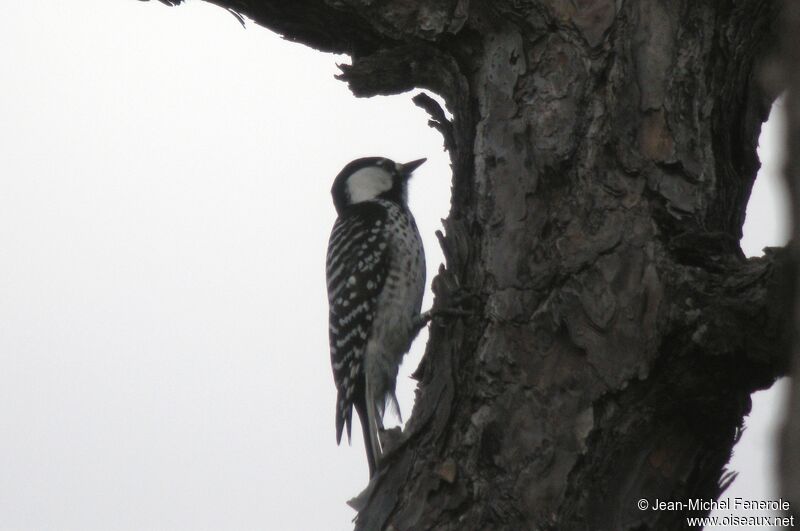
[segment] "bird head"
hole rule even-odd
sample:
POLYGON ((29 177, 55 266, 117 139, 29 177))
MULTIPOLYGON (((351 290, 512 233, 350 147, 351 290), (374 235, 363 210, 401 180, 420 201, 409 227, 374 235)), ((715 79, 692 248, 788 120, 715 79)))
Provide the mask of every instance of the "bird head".
POLYGON ((355 204, 376 199, 386 199, 405 205, 407 201, 408 181, 415 169, 425 162, 425 158, 418 159, 407 163, 397 163, 387 158, 379 157, 365 157, 353 161, 346 165, 336 177, 331 191, 337 212, 341 213, 347 207, 355 204))

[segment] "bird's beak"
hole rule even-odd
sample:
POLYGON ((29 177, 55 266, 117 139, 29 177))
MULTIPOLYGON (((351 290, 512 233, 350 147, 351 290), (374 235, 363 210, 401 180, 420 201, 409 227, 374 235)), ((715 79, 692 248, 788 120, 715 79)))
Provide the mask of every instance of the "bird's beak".
POLYGON ((407 178, 410 177, 414 170, 424 163, 428 159, 422 158, 413 161, 402 164, 398 164, 398 171, 407 178))

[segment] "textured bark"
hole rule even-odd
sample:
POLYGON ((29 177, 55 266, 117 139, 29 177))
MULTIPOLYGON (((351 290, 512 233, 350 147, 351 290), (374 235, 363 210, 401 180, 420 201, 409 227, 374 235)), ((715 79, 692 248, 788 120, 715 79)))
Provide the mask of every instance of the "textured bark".
MULTIPOLYGON (((785 172, 792 198, 792 208, 795 221, 800 215, 800 48, 797 37, 800 33, 800 5, 796 1, 786 0, 783 30, 783 65, 784 80, 788 86, 788 93, 786 99, 787 119, 787 157, 785 172)), ((792 389, 790 396, 789 416, 784 430, 781 456, 783 476, 783 491, 791 502, 793 512, 800 517, 800 447, 800 349, 795 339, 793 352, 792 389)), ((795 259, 795 279, 800 273, 800 265, 798 243, 800 239, 800 230, 796 221, 793 225, 793 237, 790 247, 795 259)), ((800 321, 794 320, 794 338, 800 338, 800 321)))
POLYGON ((453 205, 441 239, 447 263, 433 283, 439 306, 470 294, 473 316, 434 322, 425 358, 417 372, 420 381, 415 408, 398 447, 389 455, 357 520, 357 529, 437 530, 540 529, 682 529, 686 512, 638 510, 638 499, 679 500, 716 497, 732 477, 723 470, 750 406, 750 392, 767 386, 789 369, 788 333, 793 297, 793 272, 787 251, 773 250, 763 258, 746 260, 739 247, 745 207, 759 165, 754 146, 775 94, 758 83, 763 63, 776 48, 778 0, 415 0, 212 0, 296 41, 353 57, 340 76, 358 96, 390 94, 421 86, 445 97, 452 121, 426 96, 415 100, 432 114, 431 124, 442 132, 453 163, 453 205))

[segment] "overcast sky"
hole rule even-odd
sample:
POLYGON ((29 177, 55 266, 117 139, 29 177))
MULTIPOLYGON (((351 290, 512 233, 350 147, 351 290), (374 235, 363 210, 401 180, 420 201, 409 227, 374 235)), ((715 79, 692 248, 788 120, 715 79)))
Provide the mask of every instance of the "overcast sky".
MULTIPOLYGON (((0 13, 0 338, 0 531, 287 530, 351 530, 354 513, 343 503, 366 485, 367 469, 358 429, 351 446, 335 446, 333 386, 328 351, 324 263, 328 233, 335 217, 329 194, 332 179, 346 162, 364 155, 384 155, 400 161, 429 157, 413 180, 410 201, 425 241, 430 281, 442 259, 434 234, 449 207, 449 167, 439 134, 426 126, 427 115, 410 102, 412 93, 388 98, 357 99, 335 78, 337 57, 292 44, 251 23, 246 30, 227 12, 196 0, 178 8, 129 0, 6 1, 0 13)), ((732 463, 745 477, 734 486, 751 497, 771 497, 774 480, 765 473, 779 400, 774 392, 757 394, 752 423, 732 463)), ((754 191, 743 248, 750 254, 786 241, 785 212, 777 177, 764 174, 754 191)), ((399 377, 401 409, 409 416, 414 385, 405 376, 414 370, 427 336, 422 334, 399 377)), ((773 121, 762 140, 765 170, 776 174, 781 125, 773 121)))

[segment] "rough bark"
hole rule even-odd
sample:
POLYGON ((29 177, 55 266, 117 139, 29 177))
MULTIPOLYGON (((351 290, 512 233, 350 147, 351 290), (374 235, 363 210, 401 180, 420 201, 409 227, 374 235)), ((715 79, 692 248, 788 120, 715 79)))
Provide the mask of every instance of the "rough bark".
MULTIPOLYGON (((794 219, 797 220, 800 213, 800 48, 797 37, 800 32, 800 4, 790 0, 786 0, 783 30, 783 68, 784 80, 788 87, 788 93, 786 97, 787 123, 787 157, 785 172, 791 194, 794 219)), ((793 513, 800 517, 800 447, 800 349, 795 339, 793 353, 792 388, 790 396, 789 416, 784 430, 781 456, 783 476, 782 490, 791 502, 793 513)), ((793 225, 793 237, 790 246, 795 265, 794 274, 796 279, 800 269, 798 242, 800 242, 800 229, 795 221, 793 225)), ((794 338, 800 337, 800 322, 794 320, 794 338)), ((800 301, 795 301, 796 308, 800 301)))
POLYGON ((417 98, 444 137, 453 162, 453 206, 441 239, 447 263, 433 283, 439 306, 469 294, 473 316, 434 322, 422 366, 416 404, 400 445, 390 454, 358 519, 356 529, 437 530, 540 529, 682 529, 686 512, 638 510, 639 498, 670 500, 717 497, 731 477, 723 471, 750 406, 750 392, 768 386, 788 369, 787 323, 793 307, 792 268, 787 253, 776 249, 757 259, 745 260, 738 245, 747 200, 759 165, 754 146, 774 95, 757 81, 765 58, 774 50, 779 4, 777 0, 498 0, 491 2, 453 0, 212 0, 292 39, 322 50, 351 54, 341 76, 358 96, 398 93, 418 86, 442 95, 454 119, 449 122, 431 98, 417 98))

